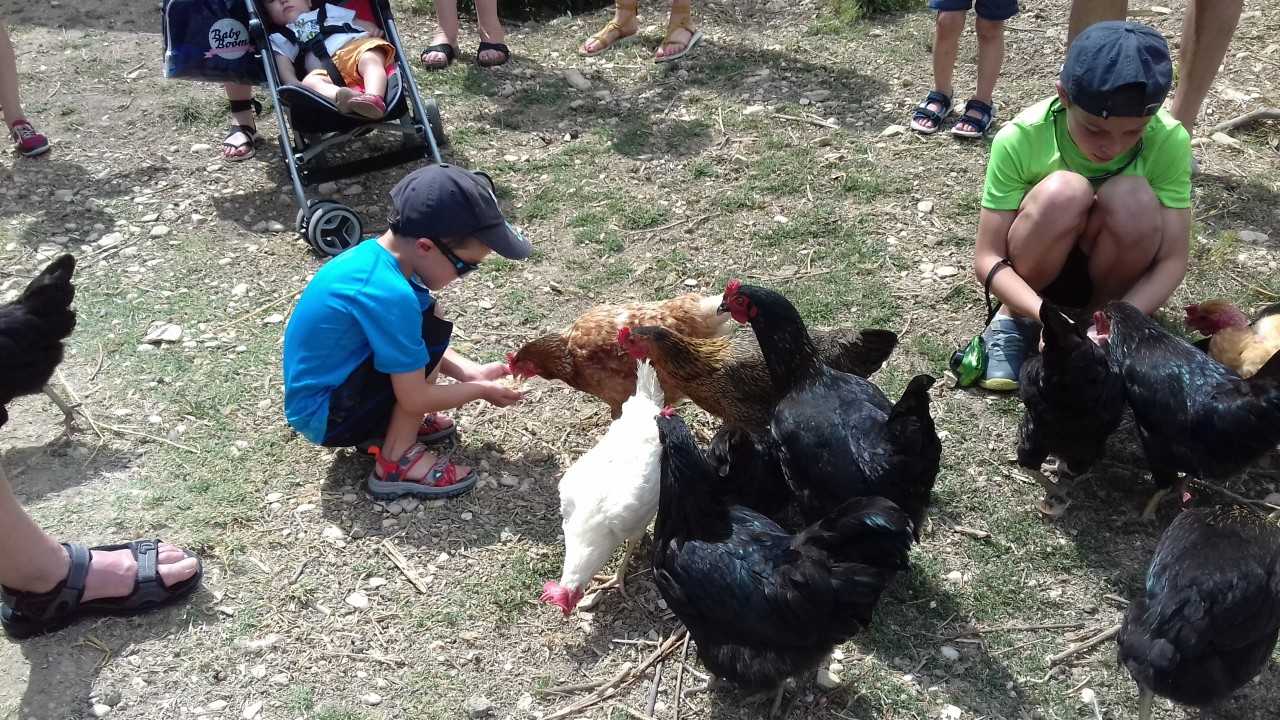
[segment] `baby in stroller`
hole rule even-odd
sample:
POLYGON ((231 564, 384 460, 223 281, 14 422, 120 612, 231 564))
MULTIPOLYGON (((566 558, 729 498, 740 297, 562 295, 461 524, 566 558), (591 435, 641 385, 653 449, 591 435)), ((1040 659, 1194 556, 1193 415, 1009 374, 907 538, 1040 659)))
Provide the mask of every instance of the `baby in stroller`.
POLYGON ((382 31, 375 24, 356 19, 354 10, 325 3, 312 10, 308 0, 265 0, 266 11, 273 28, 269 38, 280 79, 286 84, 303 85, 334 103, 341 112, 372 119, 382 118, 386 111, 387 69, 395 60, 395 47, 382 38, 382 31), (362 87, 363 91, 356 91, 353 87, 362 87))

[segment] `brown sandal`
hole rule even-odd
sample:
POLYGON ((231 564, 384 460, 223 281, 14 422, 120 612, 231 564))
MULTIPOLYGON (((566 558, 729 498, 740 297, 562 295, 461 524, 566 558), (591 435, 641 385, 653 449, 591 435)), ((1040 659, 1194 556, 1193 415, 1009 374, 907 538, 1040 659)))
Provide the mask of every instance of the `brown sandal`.
POLYGON ((693 50, 703 37, 702 33, 693 25, 691 17, 691 3, 687 0, 676 0, 671 7, 666 33, 659 49, 669 46, 680 46, 681 42, 672 39, 675 33, 681 30, 689 32, 691 36, 687 42, 683 43, 683 48, 677 52, 659 57, 655 56, 654 63, 665 63, 674 61, 683 57, 693 50))
POLYGON ((609 20, 602 29, 583 42, 579 48, 580 55, 587 57, 593 57, 601 54, 619 42, 636 34, 639 29, 637 20, 638 8, 638 0, 615 0, 615 17, 609 20), (628 32, 618 20, 618 16, 624 16, 623 22, 627 22, 627 15, 634 27, 628 32), (588 51, 585 46, 594 41, 600 45, 595 51, 588 51))

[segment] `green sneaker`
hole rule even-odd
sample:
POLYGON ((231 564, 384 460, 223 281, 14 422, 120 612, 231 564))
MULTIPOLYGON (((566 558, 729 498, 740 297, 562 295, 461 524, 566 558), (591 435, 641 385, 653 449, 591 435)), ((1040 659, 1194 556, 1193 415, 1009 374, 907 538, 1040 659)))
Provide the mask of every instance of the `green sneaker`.
POLYGON ((1039 324, 1031 319, 1014 317, 998 314, 984 331, 983 336, 986 347, 988 359, 985 376, 978 382, 979 386, 992 391, 1009 392, 1018 390, 1018 380, 1021 366, 1039 333, 1039 324))

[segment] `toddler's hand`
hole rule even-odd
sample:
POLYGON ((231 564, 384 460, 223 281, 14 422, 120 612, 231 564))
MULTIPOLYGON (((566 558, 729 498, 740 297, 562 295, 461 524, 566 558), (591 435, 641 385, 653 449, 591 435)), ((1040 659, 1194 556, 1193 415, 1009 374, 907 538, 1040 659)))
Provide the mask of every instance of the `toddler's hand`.
POLYGON ((497 380, 507 376, 509 373, 509 368, 507 364, 503 362, 493 362, 478 366, 473 375, 473 380, 497 380))
POLYGON ((497 407, 506 407, 523 400, 523 393, 494 381, 477 381, 482 387, 482 399, 497 407))

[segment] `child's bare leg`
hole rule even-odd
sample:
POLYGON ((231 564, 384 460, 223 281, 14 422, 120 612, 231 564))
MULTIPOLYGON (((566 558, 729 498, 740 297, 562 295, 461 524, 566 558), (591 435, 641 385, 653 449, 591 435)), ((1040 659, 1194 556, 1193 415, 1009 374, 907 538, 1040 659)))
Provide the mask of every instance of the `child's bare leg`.
POLYGON ((1094 285, 1094 306, 1123 297, 1150 267, 1160 246, 1162 234, 1160 204, 1146 179, 1139 176, 1120 176, 1107 181, 1098 191, 1081 244, 1089 259, 1089 272, 1094 285))
MULTIPOLYGON (((417 441, 417 433, 424 419, 422 415, 408 412, 398 402, 394 407, 381 450, 382 458, 395 462, 417 441)), ((438 457, 436 454, 428 452, 422 458, 404 477, 408 480, 420 480, 424 478, 438 457)), ((458 477, 465 476, 471 468, 464 466, 457 466, 458 477)), ((438 368, 428 376, 428 382, 434 384, 437 380, 439 372, 438 368)))
POLYGON ((302 81, 302 85, 314 91, 329 101, 337 103, 341 90, 347 90, 347 94, 352 93, 349 89, 341 88, 333 83, 326 75, 318 73, 310 73, 302 81))
POLYGON ((1172 115, 1181 122, 1189 133, 1193 130, 1199 111, 1223 60, 1241 15, 1244 0, 1191 0, 1187 6, 1182 34, 1179 83, 1172 104, 1172 115))
POLYGON ((1004 22, 986 19, 979 17, 975 19, 975 27, 978 38, 978 61, 976 87, 974 98, 987 104, 992 104, 994 88, 1000 73, 1005 53, 1005 41, 1004 22))
POLYGON ((1086 230, 1091 208, 1094 203, 1094 192, 1087 179, 1077 173, 1059 171, 1052 173, 1034 187, 1024 199, 1018 214, 1009 232, 1009 255, 1018 273, 1031 288, 1038 290, 1045 288, 1060 274, 1068 256, 1086 230))
MULTIPOLYGON (((933 58, 934 88, 950 97, 954 96, 953 74, 958 52, 959 41, 965 25, 967 11, 938 11, 936 19, 933 58)), ((930 106, 939 113, 943 108, 930 106)), ((930 125, 931 121, 924 121, 925 125, 930 125)))
POLYGON ((387 84, 387 76, 385 67, 386 61, 385 53, 380 50, 370 50, 361 54, 358 62, 358 66, 364 85, 366 94, 384 97, 387 84))
POLYGON ((1069 46, 1076 36, 1086 28, 1095 23, 1108 20, 1122 20, 1126 18, 1128 4, 1127 0, 1073 0, 1071 6, 1067 42, 1069 46))

